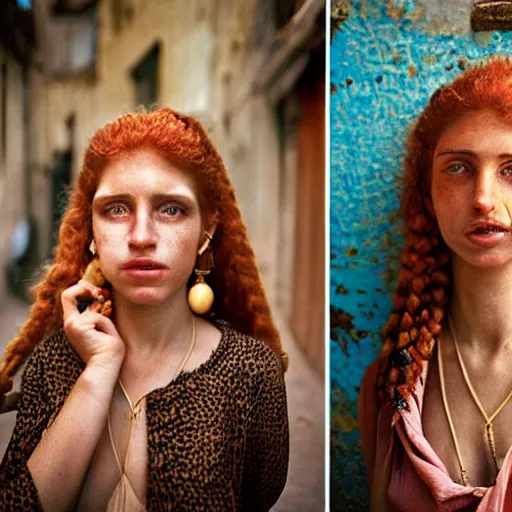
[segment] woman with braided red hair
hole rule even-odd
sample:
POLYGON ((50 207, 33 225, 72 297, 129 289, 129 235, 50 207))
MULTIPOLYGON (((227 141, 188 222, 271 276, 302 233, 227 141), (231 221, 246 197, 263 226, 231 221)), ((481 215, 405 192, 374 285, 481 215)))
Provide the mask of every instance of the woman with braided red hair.
POLYGON ((288 422, 283 374, 286 363, 236 201, 224 165, 198 121, 167 109, 124 115, 98 131, 91 140, 60 228, 55 260, 35 289, 35 302, 19 336, 8 345, 0 367, 0 392, 6 409, 14 373, 32 351, 23 375, 15 429, 0 469, 0 509, 5 510, 204 510, 268 510, 280 495, 286 479, 288 459, 288 422))
POLYGON ((409 139, 405 164, 405 178, 401 205, 406 231, 406 240, 391 315, 383 331, 384 341, 379 358, 368 369, 362 382, 359 409, 361 437, 370 481, 372 510, 454 511, 459 510, 498 511, 512 510, 512 373, 512 285, 512 61, 499 57, 467 71, 436 92, 417 121, 409 139))

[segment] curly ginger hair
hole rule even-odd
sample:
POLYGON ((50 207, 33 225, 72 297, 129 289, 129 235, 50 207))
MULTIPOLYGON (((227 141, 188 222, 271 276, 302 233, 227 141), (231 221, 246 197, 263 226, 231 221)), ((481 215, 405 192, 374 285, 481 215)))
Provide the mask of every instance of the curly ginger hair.
POLYGON ((377 385, 378 396, 381 402, 389 402, 397 409, 407 408, 408 397, 414 392, 416 382, 423 369, 423 363, 430 358, 434 350, 436 337, 440 335, 450 298, 451 274, 451 253, 441 235, 434 214, 430 197, 433 156, 440 135, 447 126, 467 111, 481 109, 491 109, 501 118, 512 125, 512 61, 500 56, 493 56, 485 63, 474 66, 460 75, 450 84, 442 87, 435 92, 414 126, 407 143, 403 187, 401 199, 401 211, 405 227, 405 244, 401 257, 401 267, 393 300, 393 310, 383 330, 384 341, 379 355, 377 385))
POLYGON ((282 357, 285 369, 287 360, 281 346, 279 335, 273 323, 258 270, 232 186, 223 163, 200 123, 194 119, 167 108, 161 108, 151 112, 129 113, 104 126, 94 134, 85 153, 82 167, 59 228, 59 238, 54 261, 40 281, 30 290, 35 299, 27 321, 22 326, 17 337, 8 344, 0 364, 0 406, 4 396, 12 387, 13 376, 39 342, 63 327, 63 315, 60 296, 65 289, 79 281, 92 258, 88 248, 92 237, 92 203, 103 169, 117 156, 140 149, 153 150, 170 161, 194 173, 198 183, 203 217, 220 214, 212 244, 215 266, 208 279, 216 298, 210 314, 229 322, 239 331, 263 340, 282 357))

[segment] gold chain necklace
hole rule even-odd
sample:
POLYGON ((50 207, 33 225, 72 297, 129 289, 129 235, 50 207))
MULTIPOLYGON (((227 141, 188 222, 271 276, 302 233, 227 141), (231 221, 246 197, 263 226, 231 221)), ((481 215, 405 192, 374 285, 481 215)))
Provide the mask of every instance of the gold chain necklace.
POLYGON ((444 409, 449 424, 450 430, 454 444, 459 466, 461 478, 460 479, 460 483, 465 486, 469 486, 469 479, 463 464, 457 437, 456 436, 455 430, 448 403, 446 393, 444 375, 444 368, 442 354, 441 337, 439 337, 437 341, 437 356, 439 371, 439 378, 444 409))
MULTIPOLYGON (((134 405, 133 405, 131 400, 120 378, 118 380, 121 389, 129 405, 130 409, 129 416, 131 420, 136 420, 140 414, 142 407, 142 401, 150 392, 146 393, 139 398, 134 405)), ((189 359, 195 346, 196 336, 196 331, 195 316, 192 316, 192 332, 191 341, 189 345, 188 349, 181 362, 177 369, 173 375, 172 380, 174 380, 182 371, 189 359)))
POLYGON ((457 339, 450 314, 449 314, 448 318, 457 354, 458 359, 464 378, 466 384, 474 401, 485 421, 485 437, 495 467, 496 475, 497 475, 500 469, 496 452, 495 441, 493 427, 493 423, 495 419, 508 403, 512 397, 512 389, 507 396, 490 417, 487 414, 475 390, 470 380, 460 352, 457 339))
MULTIPOLYGON (((512 389, 505 399, 497 408, 491 416, 488 416, 471 382, 461 354, 450 314, 448 320, 454 343, 458 360, 464 380, 473 399, 485 421, 484 430, 484 440, 493 462, 496 474, 497 475, 500 469, 500 465, 497 457, 495 440, 493 428, 493 423, 496 418, 512 398, 512 389)), ((461 478, 464 485, 468 485, 469 481, 463 465, 453 423, 450 413, 446 397, 440 338, 438 341, 438 359, 441 388, 443 403, 449 424, 457 455, 461 472, 461 478)))

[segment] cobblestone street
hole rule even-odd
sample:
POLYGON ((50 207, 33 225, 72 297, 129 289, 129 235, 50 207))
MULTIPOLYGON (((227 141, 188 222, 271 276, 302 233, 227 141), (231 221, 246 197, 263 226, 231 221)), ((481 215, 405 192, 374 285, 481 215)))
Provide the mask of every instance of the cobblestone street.
MULTIPOLYGON (((324 408, 323 385, 320 378, 308 365, 303 355, 295 344, 291 335, 286 329, 279 325, 284 347, 289 356, 290 366, 286 376, 290 425, 290 464, 287 484, 283 493, 273 510, 277 512, 319 512, 324 510, 324 408)), ((18 329, 27 317, 28 306, 17 299, 8 296, 0 312, 0 345, 2 353, 6 345, 16 334, 18 329)), ((4 453, 14 426, 16 413, 12 412, 0 415, 0 455, 4 453)), ((21 371, 15 381, 15 387, 19 387, 21 371)))

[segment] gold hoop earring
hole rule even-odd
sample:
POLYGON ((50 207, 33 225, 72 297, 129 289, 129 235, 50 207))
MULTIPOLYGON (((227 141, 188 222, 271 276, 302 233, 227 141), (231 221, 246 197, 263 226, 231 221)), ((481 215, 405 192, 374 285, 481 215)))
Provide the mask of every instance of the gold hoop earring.
POLYGON ((212 237, 206 232, 207 239, 198 251, 198 256, 197 267, 202 266, 200 263, 205 252, 208 251, 205 256, 207 259, 206 269, 194 268, 194 272, 197 277, 195 284, 190 289, 188 295, 188 302, 190 307, 193 312, 199 315, 204 315, 210 310, 214 301, 214 293, 212 289, 205 281, 205 277, 210 273, 213 266, 213 252, 211 246, 212 237))

